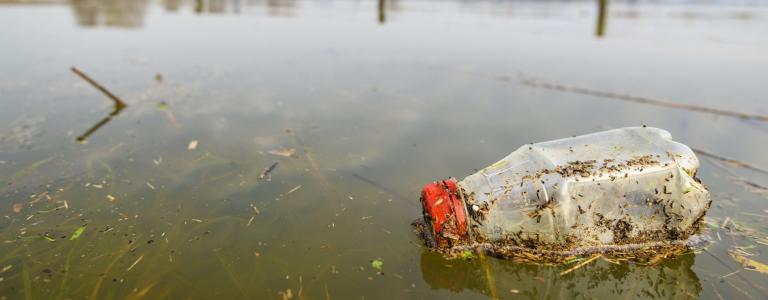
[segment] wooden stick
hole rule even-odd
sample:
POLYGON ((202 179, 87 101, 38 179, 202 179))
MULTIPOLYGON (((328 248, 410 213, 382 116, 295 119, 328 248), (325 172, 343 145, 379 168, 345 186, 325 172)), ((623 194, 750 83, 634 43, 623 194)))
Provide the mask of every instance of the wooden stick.
POLYGON ((696 148, 691 148, 695 153, 730 164, 739 167, 755 171, 764 174, 768 174, 768 169, 762 168, 739 160, 727 158, 719 155, 696 148))
POLYGON ((559 274, 561 276, 565 275, 588 264, 602 256, 601 254, 598 254, 576 265, 575 266, 564 271, 559 274))
POLYGON ((115 102, 116 107, 125 107, 126 105, 121 99, 112 93, 100 84, 78 69, 75 66, 71 67, 71 71, 86 81, 94 87, 100 91, 108 97, 115 102))
POLYGON ((581 87, 571 86, 556 83, 544 82, 529 78, 525 78, 520 81, 523 84, 533 87, 587 95, 623 101, 646 104, 665 107, 679 109, 708 113, 724 116, 750 120, 754 120, 768 122, 768 116, 764 115, 751 114, 731 111, 714 108, 673 102, 669 101, 617 93, 590 89, 581 87))
POLYGON ((749 120, 755 120, 764 122, 768 122, 768 115, 751 114, 701 106, 679 103, 670 101, 617 93, 567 85, 558 83, 542 81, 523 74, 518 75, 516 79, 507 75, 495 76, 486 73, 476 72, 446 68, 445 67, 426 64, 425 66, 430 68, 465 74, 473 76, 491 78, 505 82, 517 82, 532 87, 561 91, 606 98, 607 99, 631 102, 658 106, 677 109, 681 109, 737 118, 749 120))

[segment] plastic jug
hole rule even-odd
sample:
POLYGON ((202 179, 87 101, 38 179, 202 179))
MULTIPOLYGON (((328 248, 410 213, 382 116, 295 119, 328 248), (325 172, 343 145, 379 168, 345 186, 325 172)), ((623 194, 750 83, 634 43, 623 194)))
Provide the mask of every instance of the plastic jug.
POLYGON ((670 133, 661 129, 642 126, 617 129, 546 142, 524 145, 501 160, 457 182, 451 179, 428 184, 423 188, 421 199, 425 222, 432 246, 443 249, 480 243, 520 250, 528 249, 566 255, 590 249, 626 250, 626 245, 650 245, 686 239, 694 233, 711 203, 709 192, 695 176, 700 163, 691 148, 672 140, 670 133))

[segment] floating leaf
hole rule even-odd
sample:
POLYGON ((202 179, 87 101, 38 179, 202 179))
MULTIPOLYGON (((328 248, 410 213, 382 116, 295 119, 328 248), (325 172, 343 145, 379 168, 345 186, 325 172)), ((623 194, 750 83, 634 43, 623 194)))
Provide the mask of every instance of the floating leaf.
POLYGON ((376 269, 380 271, 382 270, 383 266, 383 261, 379 258, 378 258, 371 261, 371 266, 376 269))
POLYGON ((469 250, 465 250, 460 253, 459 258, 463 259, 464 260, 469 260, 473 258, 474 258, 474 254, 469 250))
POLYGON ((81 226, 75 230, 70 238, 70 240, 74 240, 80 237, 86 228, 86 226, 81 226))
POLYGON ((768 265, 762 263, 748 258, 744 256, 731 251, 729 251, 730 256, 736 261, 740 263, 745 269, 756 271, 764 274, 768 274, 768 265))

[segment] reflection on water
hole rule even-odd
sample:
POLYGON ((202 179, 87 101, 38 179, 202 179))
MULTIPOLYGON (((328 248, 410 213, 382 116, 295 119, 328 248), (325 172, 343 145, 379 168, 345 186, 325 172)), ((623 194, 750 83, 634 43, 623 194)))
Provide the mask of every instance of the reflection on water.
POLYGON ((694 255, 684 255, 659 266, 647 266, 616 264, 599 260, 565 275, 559 274, 569 266, 555 267, 532 265, 522 266, 502 260, 487 260, 487 265, 483 266, 480 260, 474 259, 470 261, 446 260, 440 255, 424 251, 421 256, 421 271, 423 279, 434 289, 442 289, 457 293, 468 290, 489 296, 495 294, 504 298, 519 297, 545 299, 570 299, 585 298, 610 299, 618 297, 629 299, 699 298, 702 288, 698 277, 692 269, 695 260, 694 255), (497 289, 492 293, 491 288, 497 289))
POLYGON ((255 10, 264 9, 269 16, 294 16, 297 4, 297 0, 163 0, 165 8, 169 11, 174 12, 178 11, 180 7, 190 7, 196 14, 221 14, 226 13, 239 14, 246 10, 255 10))
MULTIPOLYGON (((153 0, 74 0, 66 1, 32 0, 21 2, 27 4, 60 4, 67 3, 71 6, 78 25, 84 27, 106 26, 111 27, 143 27, 147 8, 153 0)), ((239 14, 263 10, 269 16, 295 16, 300 3, 295 0, 157 0, 167 12, 192 11, 198 14, 239 14)), ((593 2, 593 0, 557 1, 548 2, 541 6, 546 9, 538 8, 527 0, 514 0, 486 1, 459 1, 462 8, 471 13, 488 13, 505 17, 524 16, 535 16, 539 18, 556 18, 561 16, 552 13, 547 7, 556 5, 569 6, 573 3, 593 2)), ((605 35, 607 26, 606 21, 608 17, 629 19, 642 17, 642 13, 636 8, 647 3, 656 3, 656 1, 615 1, 623 5, 621 9, 610 12, 607 0, 594 0, 597 4, 594 13, 596 19, 594 33, 599 37, 605 35)), ((415 5, 404 5, 398 1, 376 0, 374 7, 376 11, 376 22, 386 24, 388 12, 401 12, 422 9, 415 5)), ((692 10, 685 10, 681 12, 671 12, 668 16, 687 19, 706 19, 714 16, 692 10)), ((756 16, 748 11, 738 11, 725 16, 739 20, 750 20, 756 16)), ((13 0, 0 0, 0 4, 5 3, 18 3, 13 0)), ((716 0, 712 3, 729 3, 727 1, 716 0)), ((334 2, 346 2, 343 0, 337 0, 334 2)))
POLYGON ((111 112, 105 117, 99 121, 86 131, 75 139, 78 142, 86 142, 87 138, 100 128, 108 123, 115 117, 119 115, 121 111, 126 107, 118 103, 115 103, 111 112))
POLYGON ((598 10, 596 28, 596 36, 601 37, 605 34, 606 20, 607 13, 608 7, 608 1, 606 0, 598 0, 598 10))
POLYGON ((386 0, 378 0, 378 19, 379 23, 384 24, 386 21, 386 0))
POLYGON ((77 24, 84 27, 104 26, 113 27, 141 27, 144 22, 144 17, 149 0, 132 0, 128 1, 120 0, 71 0, 70 2, 77 24))

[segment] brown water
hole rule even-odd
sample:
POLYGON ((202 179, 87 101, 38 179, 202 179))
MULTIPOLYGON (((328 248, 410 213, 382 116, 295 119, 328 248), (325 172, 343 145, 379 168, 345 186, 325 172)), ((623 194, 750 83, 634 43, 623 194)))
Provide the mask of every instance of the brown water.
POLYGON ((652 298, 765 299, 768 295, 768 274, 742 267, 728 251, 768 264, 768 174, 703 156, 699 175, 711 189, 714 204, 707 217, 713 246, 651 267, 599 260, 562 276, 569 266, 524 265, 500 260, 447 260, 424 249, 409 224, 420 215, 418 193, 422 184, 449 176, 462 177, 499 159, 523 144, 618 127, 643 124, 668 129, 678 141, 721 156, 768 168, 768 122, 623 101, 581 93, 531 86, 525 79, 768 116, 768 7, 755 1, 649 2, 610 3, 602 37, 596 36, 597 6, 593 1, 545 2, 493 1, 229 1, 4 1, 0 5, 0 228, 0 296, 9 299, 238 299, 286 298, 303 299, 364 299, 605 298, 652 298), (117 111, 110 100, 69 70, 77 66, 129 104, 117 111), (281 148, 294 148, 295 158, 268 154, 281 148), (269 181, 259 179, 261 172, 278 161, 269 181), (371 266, 375 258, 384 262, 381 272, 371 266), (86 226, 80 237, 71 239, 79 227, 86 226))

